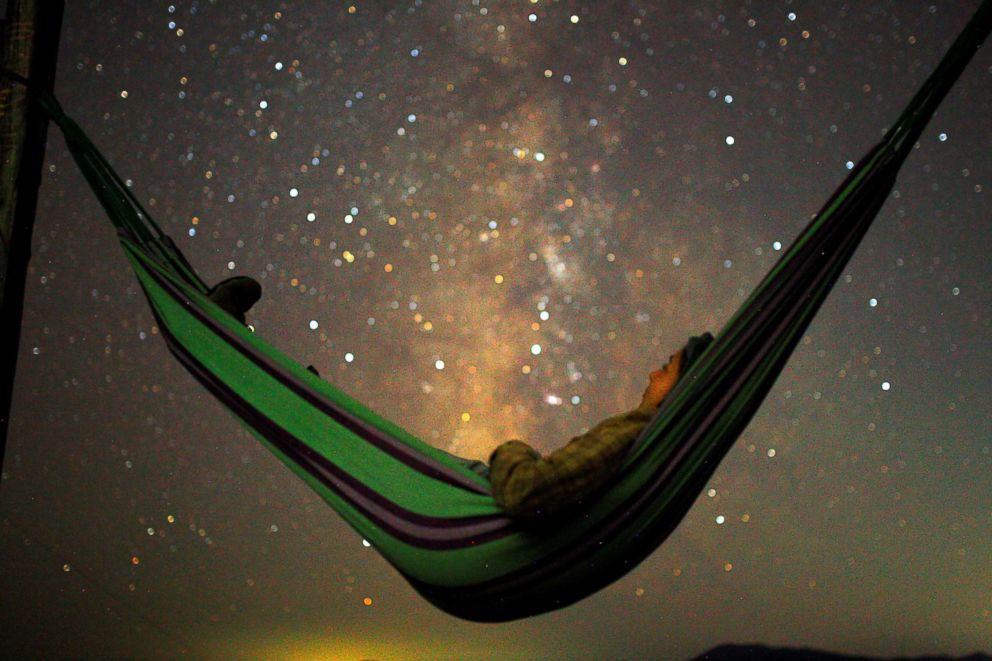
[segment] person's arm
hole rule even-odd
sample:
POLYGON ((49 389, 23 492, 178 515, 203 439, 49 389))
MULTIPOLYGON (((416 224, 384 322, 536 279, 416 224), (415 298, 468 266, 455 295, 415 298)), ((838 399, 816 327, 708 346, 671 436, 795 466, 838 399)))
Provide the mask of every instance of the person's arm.
POLYGON ((494 498, 511 516, 528 517, 553 513, 595 491, 617 472, 632 443, 657 411, 657 406, 643 404, 640 407, 602 421, 586 433, 571 440, 566 446, 544 457, 528 445, 518 440, 512 440, 499 446, 490 457, 490 478, 494 498))

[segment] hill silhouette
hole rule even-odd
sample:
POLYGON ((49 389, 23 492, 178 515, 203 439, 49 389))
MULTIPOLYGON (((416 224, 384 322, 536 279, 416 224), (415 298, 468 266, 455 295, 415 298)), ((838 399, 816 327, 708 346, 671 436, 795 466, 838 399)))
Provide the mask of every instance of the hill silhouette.
POLYGON ((873 657, 842 654, 802 648, 775 648, 762 645, 721 645, 692 659, 691 661, 992 661, 992 655, 977 653, 962 657, 953 657, 944 655, 911 657, 873 657))

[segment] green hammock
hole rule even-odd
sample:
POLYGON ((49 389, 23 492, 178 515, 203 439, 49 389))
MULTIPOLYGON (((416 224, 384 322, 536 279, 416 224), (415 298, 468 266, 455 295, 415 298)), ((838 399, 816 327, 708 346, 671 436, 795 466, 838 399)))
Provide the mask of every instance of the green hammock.
POLYGON ((50 94, 39 93, 39 101, 63 132, 74 158, 117 228, 121 244, 145 292, 169 349, 259 440, 318 493, 429 601, 453 615, 476 621, 503 621, 542 613, 574 603, 613 582, 645 559, 675 528, 759 406, 890 192, 898 170, 933 112, 989 31, 992 0, 985 1, 943 60, 884 139, 856 167, 674 389, 636 442, 619 474, 598 496, 537 528, 521 526, 504 515, 491 496, 488 482, 451 456, 428 445, 320 379, 246 329, 206 298, 206 285, 167 236, 158 227, 76 123, 66 116, 50 94))

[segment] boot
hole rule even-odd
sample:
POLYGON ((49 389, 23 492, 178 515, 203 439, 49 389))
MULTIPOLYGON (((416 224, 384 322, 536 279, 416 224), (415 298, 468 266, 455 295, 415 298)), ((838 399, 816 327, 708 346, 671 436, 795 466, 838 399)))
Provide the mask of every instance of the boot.
POLYGON ((230 314, 242 324, 246 324, 245 313, 260 299, 262 291, 260 284, 252 278, 245 276, 236 276, 218 283, 208 293, 208 297, 216 304, 230 314))

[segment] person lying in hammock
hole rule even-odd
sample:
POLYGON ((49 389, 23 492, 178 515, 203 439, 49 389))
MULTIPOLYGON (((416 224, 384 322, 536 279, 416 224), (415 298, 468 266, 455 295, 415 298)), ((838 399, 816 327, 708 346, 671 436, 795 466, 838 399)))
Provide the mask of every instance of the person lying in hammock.
MULTIPOLYGON (((636 409, 603 420, 587 432, 571 439, 568 444, 545 457, 521 440, 510 440, 497 447, 490 456, 489 464, 452 456, 472 470, 489 478, 494 499, 510 516, 525 519, 541 518, 561 511, 596 493, 620 468, 630 447, 680 378, 714 340, 710 332, 691 338, 687 345, 671 356, 664 368, 649 373, 650 381, 636 409)), ((219 283, 207 294, 215 303, 244 324, 245 314, 261 297, 261 285, 250 277, 238 276, 219 283)), ((317 370, 311 365, 307 369, 317 375, 317 370)))
POLYGON ((489 459, 489 475, 494 499, 509 515, 525 519, 541 518, 561 511, 596 493, 621 467, 631 446, 680 378, 714 339, 709 332, 701 336, 691 338, 687 346, 673 354, 664 368, 650 372, 650 382, 643 394, 640 404, 633 410, 605 419, 584 434, 573 438, 568 444, 544 457, 530 446, 518 440, 510 440, 496 448, 489 459))

